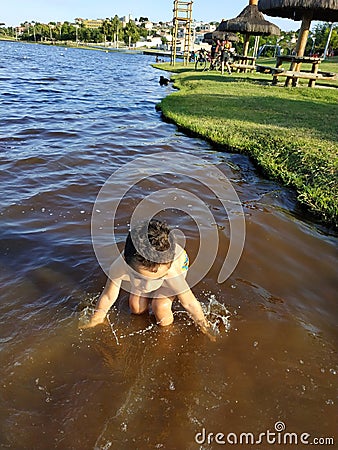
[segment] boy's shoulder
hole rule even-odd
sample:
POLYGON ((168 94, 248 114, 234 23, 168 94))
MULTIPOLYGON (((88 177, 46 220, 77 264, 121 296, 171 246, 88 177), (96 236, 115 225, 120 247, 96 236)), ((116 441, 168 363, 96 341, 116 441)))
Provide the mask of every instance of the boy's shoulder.
POLYGON ((116 279, 114 280, 120 279, 122 280, 127 278, 128 276, 128 266, 124 258, 123 251, 113 262, 110 267, 109 272, 109 278, 112 279, 116 279))
POLYGON ((187 268, 188 261, 189 261, 187 253, 183 247, 176 243, 175 248, 175 258, 169 271, 169 275, 170 275, 175 272, 176 273, 181 273, 183 269, 187 268))

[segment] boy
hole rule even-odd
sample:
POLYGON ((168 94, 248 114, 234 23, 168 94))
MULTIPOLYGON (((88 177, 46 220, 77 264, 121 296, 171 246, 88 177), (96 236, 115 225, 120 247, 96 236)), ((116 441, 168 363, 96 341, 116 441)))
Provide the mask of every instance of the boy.
POLYGON ((205 317, 200 304, 194 296, 185 280, 189 263, 188 255, 183 248, 174 242, 172 234, 166 224, 157 220, 152 220, 148 223, 143 223, 130 231, 127 237, 124 251, 110 267, 109 276, 105 287, 98 301, 94 312, 89 322, 83 328, 93 327, 103 322, 109 309, 117 299, 122 281, 129 281, 129 305, 132 313, 141 314, 147 311, 150 303, 158 325, 163 326, 170 325, 174 320, 172 309, 173 301, 176 295, 182 305, 192 317, 203 333, 214 339, 210 333, 210 326, 205 317))

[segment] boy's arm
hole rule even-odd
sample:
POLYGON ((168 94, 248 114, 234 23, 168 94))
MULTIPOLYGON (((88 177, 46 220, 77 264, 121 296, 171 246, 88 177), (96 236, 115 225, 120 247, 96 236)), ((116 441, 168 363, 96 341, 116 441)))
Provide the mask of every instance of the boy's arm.
POLYGON ((180 294, 179 293, 178 298, 183 307, 187 310, 194 320, 196 324, 198 324, 201 328, 209 326, 202 309, 201 305, 194 295, 190 289, 180 294))
POLYGON ((208 336, 210 340, 215 341, 216 339, 212 332, 210 325, 206 318, 204 314, 200 303, 187 285, 188 289, 183 292, 179 293, 177 296, 179 300, 182 305, 192 317, 195 322, 199 327, 202 332, 208 336))
POLYGON ((105 287, 98 300, 96 304, 95 310, 88 323, 80 327, 82 328, 90 328, 95 326, 104 322, 107 312, 117 299, 125 270, 125 263, 124 259, 121 254, 111 265, 109 271, 109 276, 106 283, 105 287))
POLYGON ((121 280, 116 280, 112 281, 112 280, 108 278, 104 289, 96 304, 95 310, 88 323, 80 328, 90 328, 102 323, 103 323, 107 313, 110 308, 115 302, 118 296, 120 290, 121 280))

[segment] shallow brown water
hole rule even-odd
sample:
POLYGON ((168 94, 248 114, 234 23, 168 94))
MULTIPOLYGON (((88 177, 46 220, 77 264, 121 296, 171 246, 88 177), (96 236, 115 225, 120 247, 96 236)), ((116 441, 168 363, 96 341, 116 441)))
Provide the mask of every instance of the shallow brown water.
MULTIPOLYGON (((169 92, 158 85, 159 72, 150 67, 151 58, 140 55, 110 54, 0 42, 1 124, 0 140, 1 162, 1 201, 0 294, 1 339, 0 448, 27 449, 215 449, 225 445, 207 439, 207 433, 236 434, 274 432, 276 421, 284 422, 287 432, 310 434, 309 443, 316 438, 337 437, 337 327, 337 239, 332 233, 314 224, 300 212, 292 193, 276 184, 261 178, 246 157, 216 151, 203 141, 186 136, 173 125, 163 122, 154 105, 169 92), (220 250, 214 265, 206 276, 194 289, 213 323, 218 324, 219 333, 215 344, 199 333, 183 311, 176 305, 174 325, 166 329, 156 328, 150 316, 130 316, 124 292, 109 316, 109 324, 93 330, 78 331, 79 320, 103 288, 105 277, 95 257, 91 243, 90 226, 92 207, 101 186, 116 169, 138 157, 159 152, 177 152, 203 158, 206 172, 211 165, 218 167, 233 184, 242 202, 246 221, 246 237, 243 255, 231 277, 221 285, 216 281, 229 241, 229 220, 214 195, 191 178, 178 175, 173 184, 199 195, 212 211, 219 230, 220 250)), ((154 192, 173 183, 173 179, 158 176, 145 181, 141 188, 136 186, 119 208, 115 231, 120 241, 125 238, 131 213, 145 192, 154 192)), ((187 236, 187 249, 193 260, 199 248, 198 233, 194 220, 204 220, 198 208, 191 215, 169 210, 163 213, 171 223, 179 226, 187 236)), ((258 449, 295 447, 262 438, 263 442, 237 446, 258 449)), ((127 180, 116 178, 116 184, 123 184, 127 180)), ((321 448, 335 448, 327 443, 321 448)), ((276 434, 282 440, 284 433, 276 434)))

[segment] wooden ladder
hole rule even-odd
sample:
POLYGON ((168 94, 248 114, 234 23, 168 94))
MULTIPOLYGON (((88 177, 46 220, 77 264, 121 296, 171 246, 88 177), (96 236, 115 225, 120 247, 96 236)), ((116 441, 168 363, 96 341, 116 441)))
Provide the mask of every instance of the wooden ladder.
POLYGON ((177 53, 177 48, 178 34, 179 28, 184 28, 184 40, 183 55, 184 65, 187 65, 189 61, 190 49, 191 42, 192 20, 192 9, 193 1, 184 1, 174 0, 173 31, 172 37, 171 60, 171 65, 175 65, 177 53))

